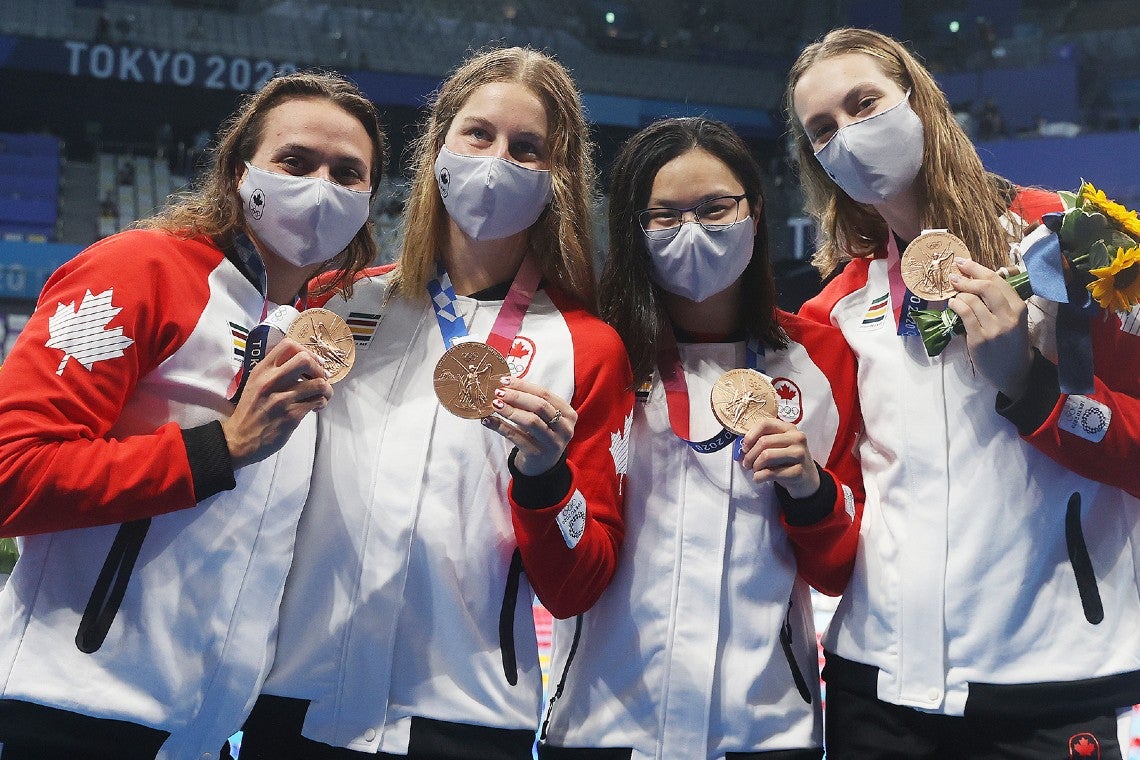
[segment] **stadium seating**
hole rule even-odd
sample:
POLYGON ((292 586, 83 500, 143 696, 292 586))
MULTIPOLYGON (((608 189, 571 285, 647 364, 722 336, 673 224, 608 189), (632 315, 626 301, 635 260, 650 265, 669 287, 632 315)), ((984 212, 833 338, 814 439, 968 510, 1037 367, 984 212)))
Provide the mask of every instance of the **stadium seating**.
POLYGON ((49 135, 24 135, 0 133, 0 232, 6 239, 29 240, 55 240, 58 214, 58 200, 60 184, 61 146, 58 139, 49 135))

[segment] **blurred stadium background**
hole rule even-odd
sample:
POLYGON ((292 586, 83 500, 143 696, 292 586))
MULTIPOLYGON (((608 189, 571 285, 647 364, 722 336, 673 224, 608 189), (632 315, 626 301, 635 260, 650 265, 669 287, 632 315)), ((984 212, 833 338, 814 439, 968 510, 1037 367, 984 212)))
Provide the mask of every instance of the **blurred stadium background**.
MULTIPOLYGON (((472 50, 499 44, 525 44, 553 53, 570 68, 582 91, 597 141, 604 188, 610 163, 624 138, 661 116, 705 114, 729 122, 745 137, 766 171, 769 218, 782 305, 792 310, 820 287, 808 262, 813 238, 788 157, 781 99, 785 74, 801 47, 837 25, 869 26, 908 41, 936 76, 989 168, 1020 183, 1073 190, 1086 178, 1132 209, 1140 205, 1140 5, 1138 0, 617 0, 173 0, 0 0, 0 361, 13 344, 48 274, 83 247, 151 213, 192 179, 217 126, 242 96, 278 71, 310 67, 336 69, 351 76, 381 109, 394 150, 386 181, 373 208, 383 258, 395 254, 405 188, 404 149, 416 131, 426 99, 448 72, 472 50)), ((597 210, 598 246, 605 246, 603 196, 597 210)))

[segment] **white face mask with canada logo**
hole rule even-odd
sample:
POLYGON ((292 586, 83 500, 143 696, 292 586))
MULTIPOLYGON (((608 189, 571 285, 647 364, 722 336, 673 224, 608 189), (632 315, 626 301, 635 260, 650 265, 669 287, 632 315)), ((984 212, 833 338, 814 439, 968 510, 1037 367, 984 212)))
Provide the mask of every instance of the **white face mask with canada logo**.
POLYGON ((306 268, 332 259, 345 249, 368 219, 370 192, 353 190, 319 177, 301 177, 264 170, 246 162, 247 171, 238 189, 243 202, 243 212, 247 227, 259 241, 279 257, 296 266, 306 268))
POLYGON ((444 205, 450 217, 465 234, 477 241, 502 239, 527 229, 538 219, 552 198, 552 179, 550 170, 532 169, 497 156, 479 156, 458 154, 442 147, 434 164, 436 179, 444 205))

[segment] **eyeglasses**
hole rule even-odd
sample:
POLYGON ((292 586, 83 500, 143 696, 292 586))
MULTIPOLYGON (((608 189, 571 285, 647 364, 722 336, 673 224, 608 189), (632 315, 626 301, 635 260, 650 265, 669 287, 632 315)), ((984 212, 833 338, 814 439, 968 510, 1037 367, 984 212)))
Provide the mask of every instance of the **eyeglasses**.
POLYGON ((669 240, 675 236, 683 223, 685 213, 692 212, 695 221, 708 231, 713 232, 723 229, 741 220, 740 201, 746 198, 747 194, 721 196, 704 201, 696 206, 684 209, 664 207, 647 208, 637 213, 637 219, 646 237, 657 240, 669 240))

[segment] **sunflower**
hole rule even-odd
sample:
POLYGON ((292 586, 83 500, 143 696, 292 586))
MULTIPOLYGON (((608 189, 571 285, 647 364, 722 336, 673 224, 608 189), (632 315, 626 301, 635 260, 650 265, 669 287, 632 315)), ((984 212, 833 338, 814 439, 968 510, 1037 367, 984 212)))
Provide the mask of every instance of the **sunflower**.
POLYGON ((1107 266, 1090 270, 1090 274, 1098 278, 1086 287, 1091 292, 1093 299, 1105 309, 1110 309, 1124 313, 1140 302, 1140 246, 1129 248, 1119 248, 1114 260, 1107 266))
POLYGON ((1140 220, 1136 211, 1131 210, 1107 197, 1103 191, 1097 189, 1089 183, 1083 183, 1080 189, 1080 197, 1116 223, 1125 233, 1135 237, 1140 236, 1140 220))

